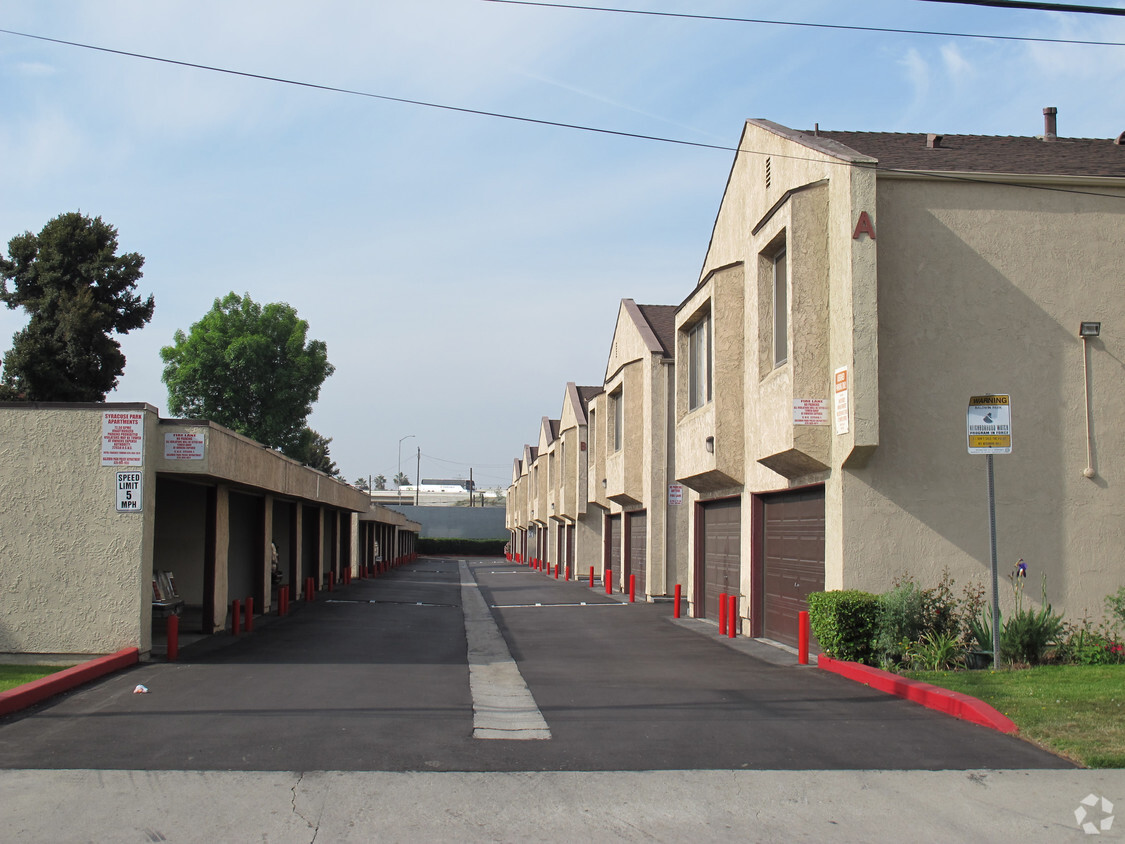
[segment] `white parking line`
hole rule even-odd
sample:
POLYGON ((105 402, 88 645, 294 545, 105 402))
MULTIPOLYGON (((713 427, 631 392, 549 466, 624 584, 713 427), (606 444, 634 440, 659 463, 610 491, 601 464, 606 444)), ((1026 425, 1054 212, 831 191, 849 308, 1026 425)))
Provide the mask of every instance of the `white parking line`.
POLYGON ((551 739, 551 733, 499 630, 466 562, 460 560, 462 603, 468 647, 469 678, 474 714, 474 738, 520 740, 551 739))

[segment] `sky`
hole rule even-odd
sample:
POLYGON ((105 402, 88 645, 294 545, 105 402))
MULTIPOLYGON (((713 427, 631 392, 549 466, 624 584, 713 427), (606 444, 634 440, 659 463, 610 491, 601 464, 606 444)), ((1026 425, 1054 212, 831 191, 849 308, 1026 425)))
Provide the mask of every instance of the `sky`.
MULTIPOLYGON (((474 476, 479 487, 507 486, 524 443, 537 443, 541 417, 559 417, 566 383, 601 384, 620 300, 678 305, 695 287, 743 122, 762 117, 793 128, 1002 135, 1041 135, 1044 106, 1057 106, 1059 136, 1110 138, 1125 131, 1125 48, 867 32, 536 7, 476 0, 323 0, 319 2, 198 0, 3 0, 0 29, 295 82, 251 78, 0 33, 0 246, 68 210, 101 217, 119 230, 119 249, 146 256, 138 292, 157 301, 152 323, 120 339, 128 365, 109 401, 148 402, 168 414, 159 350, 230 291, 295 307, 336 366, 310 416, 345 479, 414 472, 420 450, 422 478, 474 476), (672 143, 528 122, 561 123, 687 142, 672 143), (378 98, 389 97, 527 119, 513 120, 378 98)), ((706 0, 621 0, 614 8, 854 26, 1125 43, 1125 17, 982 8, 912 0, 754 2, 706 0)), ((27 322, 24 313, 0 308, 0 352, 27 322)))

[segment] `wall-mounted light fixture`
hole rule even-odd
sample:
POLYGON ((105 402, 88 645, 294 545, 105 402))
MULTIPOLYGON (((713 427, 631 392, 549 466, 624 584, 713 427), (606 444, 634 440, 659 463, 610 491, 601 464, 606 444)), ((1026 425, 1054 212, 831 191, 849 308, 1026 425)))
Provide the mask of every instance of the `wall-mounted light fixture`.
POLYGON ((1086 427, 1087 453, 1087 465, 1083 472, 1083 476, 1089 479, 1096 477, 1097 473, 1093 463, 1092 446, 1090 387, 1088 364, 1089 353, 1088 342, 1091 338, 1096 338, 1100 336, 1101 323, 1096 321, 1081 321, 1079 335, 1083 342, 1083 361, 1086 427))
POLYGON ((1098 337, 1100 334, 1101 323, 1093 321, 1084 321, 1080 323, 1079 336, 1083 338, 1098 337))
POLYGON ((601 480, 601 484, 604 490, 607 488, 607 480, 608 479, 604 478, 601 480))
POLYGON ((708 453, 714 453, 715 447, 715 441, 713 436, 708 436, 705 440, 705 448, 708 453))

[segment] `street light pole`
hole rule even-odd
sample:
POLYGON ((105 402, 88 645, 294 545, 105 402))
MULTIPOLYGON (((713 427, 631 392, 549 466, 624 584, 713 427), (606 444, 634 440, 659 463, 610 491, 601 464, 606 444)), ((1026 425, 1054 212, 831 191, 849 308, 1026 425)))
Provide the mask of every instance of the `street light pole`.
MULTIPOLYGON (((404 440, 416 436, 414 435, 407 435, 400 439, 398 445, 398 478, 402 478, 401 463, 401 445, 404 440)), ((398 501, 401 505, 401 483, 396 480, 396 485, 399 492, 398 501)))

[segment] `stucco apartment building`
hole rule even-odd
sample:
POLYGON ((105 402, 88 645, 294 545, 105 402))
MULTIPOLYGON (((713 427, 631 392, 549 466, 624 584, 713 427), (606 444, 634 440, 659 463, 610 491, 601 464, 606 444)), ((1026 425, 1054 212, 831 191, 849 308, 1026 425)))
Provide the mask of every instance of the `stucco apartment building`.
POLYGON ((696 287, 675 311, 673 424, 666 444, 644 444, 622 456, 656 464, 674 453, 673 498, 682 484, 687 525, 676 546, 691 564, 683 583, 695 617, 715 617, 720 592, 737 594, 743 633, 793 642, 797 614, 810 590, 852 588, 885 591, 900 574, 932 586, 947 568, 958 585, 987 578, 989 555, 985 458, 967 453, 966 416, 970 396, 999 393, 1011 396, 1013 453, 995 457, 999 557, 1004 573, 1021 557, 1031 568, 1027 596, 1038 601, 1042 575, 1051 604, 1073 617, 1101 614, 1103 597, 1125 583, 1125 487, 1120 476, 1125 450, 1125 394, 1120 373, 1125 354, 1125 304, 1118 275, 1125 264, 1125 148, 1121 140, 1058 138, 1054 110, 1048 108, 1042 137, 1002 137, 792 130, 765 120, 746 121, 696 287), (1083 322, 1100 323, 1099 336, 1078 336, 1083 322))
POLYGON ((0 403, 0 490, 6 502, 0 518, 0 551, 5 586, 0 591, 0 659, 29 655, 76 656, 108 653, 135 646, 143 655, 151 650, 154 609, 166 610, 168 581, 160 573, 170 572, 178 603, 189 608, 201 634, 225 629, 232 600, 252 598, 256 615, 272 610, 279 586, 288 586, 291 599, 300 598, 310 577, 319 589, 327 579, 370 571, 413 553, 419 525, 388 509, 370 505, 366 494, 214 423, 163 418, 147 403, 68 404, 0 403), (274 547, 279 569, 277 579, 272 572, 274 547))

